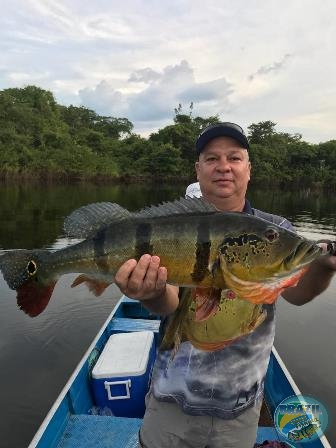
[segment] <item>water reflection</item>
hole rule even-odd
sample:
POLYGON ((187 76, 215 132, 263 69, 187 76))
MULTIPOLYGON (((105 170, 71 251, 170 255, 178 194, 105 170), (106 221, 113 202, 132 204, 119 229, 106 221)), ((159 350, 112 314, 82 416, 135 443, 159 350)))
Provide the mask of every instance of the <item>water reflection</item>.
MULTIPOLYGON (((0 422, 0 447, 26 447, 47 411, 99 328, 106 319, 119 295, 119 290, 112 285, 98 298, 91 294, 84 285, 71 289, 75 275, 64 275, 56 285, 53 298, 44 312, 33 320, 16 307, 16 292, 9 289, 0 275, 0 362, 3 367, 0 371, 0 392, 2 408, 7 410, 0 422)), ((108 185, 80 184, 76 185, 40 186, 34 185, 20 186, 0 185, 0 249, 7 250, 18 248, 47 248, 56 249, 78 241, 67 239, 63 232, 63 219, 74 210, 88 203, 104 201, 116 202, 130 210, 136 210, 145 205, 156 204, 164 200, 171 200, 184 195, 185 185, 108 185)), ((331 335, 336 326, 336 285, 334 281, 328 291, 315 301, 303 307, 294 307, 284 302, 279 302, 276 345, 303 392, 314 395, 326 403, 336 416, 336 385, 333 379, 336 366, 336 358, 331 335)), ((287 217, 295 226, 300 234, 315 240, 326 238, 336 239, 336 196, 312 193, 307 190, 296 192, 250 190, 248 195, 254 207, 287 217)), ((328 434, 331 443, 336 443, 336 439, 328 434)))
POLYGON ((181 185, 180 187, 166 185, 160 188, 156 185, 106 185, 100 186, 93 184, 80 184, 76 185, 59 185, 53 186, 47 185, 43 187, 36 185, 0 185, 1 200, 0 205, 0 249, 51 247, 58 238, 63 235, 63 221, 65 217, 77 208, 86 204, 103 201, 116 202, 130 210, 135 210, 145 205, 158 203, 163 200, 170 200, 184 194, 185 187, 181 185))
POLYGON ((56 239, 56 240, 50 247, 46 247, 47 250, 58 250, 68 246, 73 245, 78 243, 83 240, 73 238, 61 237, 60 237, 56 239))

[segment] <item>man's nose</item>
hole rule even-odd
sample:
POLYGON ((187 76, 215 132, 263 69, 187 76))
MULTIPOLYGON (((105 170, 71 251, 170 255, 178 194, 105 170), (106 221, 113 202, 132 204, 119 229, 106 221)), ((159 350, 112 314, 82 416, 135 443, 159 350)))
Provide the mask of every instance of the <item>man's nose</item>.
POLYGON ((226 160, 228 159, 223 157, 218 160, 217 169, 219 171, 223 172, 230 171, 231 167, 231 166, 228 160, 226 160))

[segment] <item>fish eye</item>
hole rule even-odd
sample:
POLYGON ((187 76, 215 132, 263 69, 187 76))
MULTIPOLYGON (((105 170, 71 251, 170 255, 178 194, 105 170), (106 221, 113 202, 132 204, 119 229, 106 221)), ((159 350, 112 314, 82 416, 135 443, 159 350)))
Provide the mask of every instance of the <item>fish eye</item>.
POLYGON ((270 228, 266 230, 264 235, 268 241, 272 243, 273 242, 277 239, 278 239, 279 235, 279 234, 277 230, 273 228, 270 228))
POLYGON ((37 265, 35 261, 34 260, 30 260, 27 265, 27 268, 26 268, 29 275, 32 276, 36 274, 37 270, 37 265))

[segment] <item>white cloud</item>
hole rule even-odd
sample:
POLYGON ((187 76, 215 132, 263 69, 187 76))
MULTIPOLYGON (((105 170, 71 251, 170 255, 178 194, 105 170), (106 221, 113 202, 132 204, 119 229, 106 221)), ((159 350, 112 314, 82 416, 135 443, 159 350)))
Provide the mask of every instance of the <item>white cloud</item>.
POLYGON ((174 108, 181 102, 187 107, 194 100, 194 114, 212 115, 219 114, 221 118, 237 121, 245 126, 261 120, 270 119, 278 123, 283 130, 300 132, 306 140, 317 141, 335 138, 336 107, 333 100, 336 94, 336 63, 334 55, 336 5, 334 0, 285 0, 280 4, 275 0, 228 1, 174 0, 158 2, 153 0, 125 0, 121 2, 102 0, 91 2, 79 0, 12 0, 3 4, 0 19, 0 88, 35 84, 54 92, 58 100, 66 104, 75 103, 94 108, 99 112, 128 117, 134 124, 137 132, 154 130, 172 120, 174 108))
POLYGON ((131 74, 128 80, 128 81, 133 82, 143 82, 145 83, 156 80, 160 78, 160 74, 156 71, 150 68, 151 67, 145 67, 147 68, 137 70, 132 73, 131 74))
POLYGON ((274 62, 270 64, 261 66, 256 72, 250 75, 249 74, 248 80, 253 81, 256 77, 264 75, 267 75, 271 73, 273 74, 278 72, 284 68, 287 61, 291 56, 290 54, 286 54, 281 60, 274 62))
POLYGON ((93 88, 80 89, 79 93, 82 103, 99 112, 109 115, 126 116, 137 122, 151 122, 155 125, 164 120, 171 120, 174 108, 180 103, 188 105, 192 102, 196 105, 199 111, 206 111, 211 103, 211 109, 216 108, 218 113, 222 108, 222 101, 229 105, 229 96, 232 91, 230 84, 224 78, 204 83, 196 83, 194 75, 194 71, 190 66, 187 61, 183 60, 179 64, 164 67, 160 73, 148 67, 131 73, 128 79, 130 83, 136 82, 142 84, 137 92, 117 90, 113 84, 104 80, 93 88))

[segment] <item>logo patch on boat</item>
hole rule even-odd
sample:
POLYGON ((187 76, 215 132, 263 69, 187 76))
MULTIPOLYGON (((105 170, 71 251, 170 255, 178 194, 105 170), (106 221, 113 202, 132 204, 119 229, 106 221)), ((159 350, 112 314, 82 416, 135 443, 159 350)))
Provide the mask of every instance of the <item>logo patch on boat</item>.
POLYGON ((298 442, 303 443, 318 440, 324 435, 328 425, 328 413, 325 407, 320 401, 313 397, 304 395, 293 395, 282 401, 275 410, 274 418, 275 426, 279 433, 291 442, 298 442))

